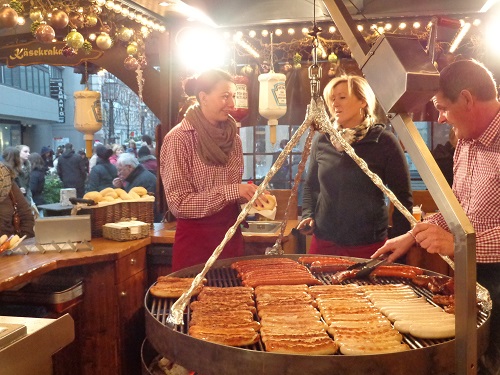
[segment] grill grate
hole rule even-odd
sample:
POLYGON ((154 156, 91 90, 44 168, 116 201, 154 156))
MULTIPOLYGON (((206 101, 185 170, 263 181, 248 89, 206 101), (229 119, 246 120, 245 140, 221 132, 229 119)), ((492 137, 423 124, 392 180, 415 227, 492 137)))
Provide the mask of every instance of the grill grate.
MULTIPOLYGON (((210 269, 206 275, 207 281, 207 286, 220 287, 224 287, 241 286, 241 282, 237 276, 237 272, 229 266, 210 269)), ((163 325, 167 326, 167 318, 171 308, 176 299, 166 299, 156 298, 147 293, 146 300, 146 307, 150 314, 163 325)), ((438 306, 432 300, 433 294, 428 290, 417 286, 407 279, 387 278, 379 278, 374 282, 368 280, 354 279, 345 281, 343 284, 355 283, 360 285, 377 284, 405 284, 410 286, 418 295, 426 298, 433 305, 438 306)), ((412 349, 420 349, 443 343, 453 339, 418 339, 410 335, 404 334, 403 341, 412 349)), ((170 328, 182 333, 187 334, 191 312, 188 305, 187 310, 184 314, 184 324, 175 326, 170 328)), ((325 284, 331 284, 331 273, 316 273, 315 276, 325 284)), ((479 311, 477 324, 479 328, 486 321, 488 316, 485 312, 479 311)), ((265 351, 262 341, 258 343, 244 348, 246 349, 260 351, 265 351)), ((187 273, 182 277, 195 277, 196 273, 191 274, 187 273)))

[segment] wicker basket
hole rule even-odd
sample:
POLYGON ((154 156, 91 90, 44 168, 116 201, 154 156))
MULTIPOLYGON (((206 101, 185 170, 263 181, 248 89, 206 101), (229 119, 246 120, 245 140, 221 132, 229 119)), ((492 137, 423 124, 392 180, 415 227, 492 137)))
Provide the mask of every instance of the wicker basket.
POLYGON ((115 223, 125 219, 132 219, 144 222, 150 224, 154 223, 154 201, 124 201, 103 206, 87 206, 79 207, 77 214, 89 214, 91 217, 91 234, 93 238, 103 236, 103 226, 108 223, 115 223))
POLYGON ((106 224, 102 227, 103 233, 103 237, 109 239, 117 241, 126 241, 139 239, 148 237, 150 234, 150 224, 138 221, 129 221, 131 222, 110 223, 106 224))

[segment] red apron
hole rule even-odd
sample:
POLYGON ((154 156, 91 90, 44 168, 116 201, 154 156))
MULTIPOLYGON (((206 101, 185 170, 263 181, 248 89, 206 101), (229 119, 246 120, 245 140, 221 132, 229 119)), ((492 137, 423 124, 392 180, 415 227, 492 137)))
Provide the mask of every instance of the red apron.
MULTIPOLYGON (((204 264, 212 254, 215 249, 222 241, 228 229, 236 222, 239 212, 237 203, 226 206, 217 213, 205 218, 195 219, 177 219, 175 239, 173 248, 172 271, 176 271, 191 266, 199 264, 204 264)), ((244 256, 244 246, 243 237, 240 228, 238 228, 231 240, 227 243, 218 258, 219 259, 244 256)))
POLYGON ((338 245, 332 242, 319 239, 313 234, 311 241, 310 247, 308 251, 309 254, 313 254, 332 255, 353 257, 364 258, 368 258, 386 242, 386 240, 378 242, 372 244, 357 246, 346 246, 338 245))

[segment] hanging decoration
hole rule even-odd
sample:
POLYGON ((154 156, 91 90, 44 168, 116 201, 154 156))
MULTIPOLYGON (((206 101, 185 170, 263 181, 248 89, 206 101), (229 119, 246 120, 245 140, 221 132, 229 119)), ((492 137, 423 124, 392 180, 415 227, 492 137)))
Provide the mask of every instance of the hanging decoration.
POLYGON ((0 29, 3 28, 11 28, 17 25, 18 21, 18 13, 9 5, 8 4, 4 4, 0 9, 0 29))
POLYGON ((87 63, 85 63, 85 80, 87 83, 85 90, 74 92, 75 109, 74 112, 74 125, 75 129, 84 134, 84 138, 86 146, 86 154, 89 159, 92 155, 93 135, 102 128, 102 113, 100 97, 101 96, 100 92, 88 90, 88 77, 87 63))
POLYGON ((273 146, 276 142, 276 126, 278 123, 278 119, 284 115, 287 111, 286 94, 286 86, 285 84, 286 78, 285 74, 274 72, 273 63, 273 54, 272 33, 271 36, 271 61, 269 73, 260 74, 258 78, 260 83, 259 88, 259 113, 264 117, 268 119, 268 124, 270 127, 270 141, 273 146))
POLYGON ((139 65, 139 62, 136 68, 136 75, 138 86, 138 91, 137 93, 141 103, 142 101, 143 103, 143 89, 144 81, 142 68, 140 63, 139 65))
POLYGON ((254 70, 252 66, 248 64, 241 68, 240 73, 245 76, 250 76, 252 75, 254 70))
POLYGON ((123 64, 128 69, 135 70, 138 64, 144 67, 146 63, 145 47, 144 40, 154 31, 163 32, 167 29, 156 16, 121 0, 78 0, 74 1, 54 0, 31 0, 27 2, 22 2, 18 0, 11 0, 9 4, 4 4, 0 9, 0 28, 12 28, 27 21, 31 21, 30 29, 35 39, 42 43, 49 43, 59 40, 66 41, 68 48, 64 49, 63 56, 72 56, 71 48, 77 53, 81 48, 85 54, 89 54, 93 48, 108 50, 118 44, 127 50, 127 55, 132 57, 124 60, 123 64))

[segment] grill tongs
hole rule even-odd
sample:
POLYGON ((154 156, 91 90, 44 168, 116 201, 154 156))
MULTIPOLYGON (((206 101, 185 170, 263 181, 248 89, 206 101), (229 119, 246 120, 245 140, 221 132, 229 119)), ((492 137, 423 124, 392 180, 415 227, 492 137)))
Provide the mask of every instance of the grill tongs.
POLYGON ((365 261, 356 263, 350 266, 345 270, 337 272, 331 277, 332 284, 340 284, 345 280, 354 278, 358 279, 367 277, 374 269, 383 264, 387 261, 387 257, 385 254, 377 258, 371 259, 365 261))

